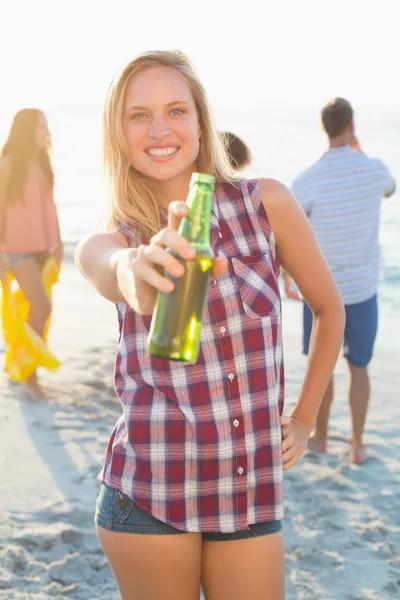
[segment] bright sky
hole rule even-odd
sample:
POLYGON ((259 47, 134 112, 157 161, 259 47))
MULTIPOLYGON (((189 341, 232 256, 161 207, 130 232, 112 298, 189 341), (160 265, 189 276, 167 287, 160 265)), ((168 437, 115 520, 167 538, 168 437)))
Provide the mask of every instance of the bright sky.
POLYGON ((400 71, 398 21, 398 0, 240 0, 180 0, 176 1, 144 0, 0 0, 0 102, 3 117, 27 105, 49 108, 62 105, 102 105, 108 84, 114 72, 137 53, 150 49, 176 47, 189 54, 198 70, 213 104, 218 107, 249 109, 254 108, 318 108, 332 97, 340 95, 348 98, 357 109, 400 109, 400 71))

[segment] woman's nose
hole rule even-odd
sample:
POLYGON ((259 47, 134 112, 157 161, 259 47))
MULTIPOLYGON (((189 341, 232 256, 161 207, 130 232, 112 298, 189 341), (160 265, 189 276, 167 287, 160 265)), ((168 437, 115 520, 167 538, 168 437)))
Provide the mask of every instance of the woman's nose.
POLYGON ((150 129, 150 135, 154 138, 158 139, 166 137, 170 132, 170 128, 167 120, 161 116, 157 118, 153 118, 150 129))

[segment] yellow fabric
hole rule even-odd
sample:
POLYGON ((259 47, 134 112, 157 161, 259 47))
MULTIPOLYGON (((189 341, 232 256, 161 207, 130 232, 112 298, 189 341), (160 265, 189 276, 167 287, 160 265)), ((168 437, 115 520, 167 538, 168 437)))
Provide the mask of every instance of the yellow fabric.
MULTIPOLYGON (((60 365, 59 361, 50 351, 46 345, 46 341, 51 315, 46 325, 44 339, 40 337, 27 321, 29 314, 29 305, 22 292, 17 285, 11 272, 7 271, 5 279, 2 283, 2 321, 4 338, 7 348, 5 360, 5 367, 10 377, 14 380, 20 382, 26 381, 39 366, 44 367, 51 371, 58 369, 60 365)), ((58 281, 60 266, 52 256, 46 262, 42 270, 42 278, 48 295, 51 300, 53 285, 58 281)))

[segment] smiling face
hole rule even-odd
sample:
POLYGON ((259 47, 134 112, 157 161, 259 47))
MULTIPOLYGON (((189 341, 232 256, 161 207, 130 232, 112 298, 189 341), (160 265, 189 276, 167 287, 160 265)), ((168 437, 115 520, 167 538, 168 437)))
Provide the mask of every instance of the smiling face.
POLYGON ((141 72, 131 78, 127 85, 124 101, 123 116, 123 130, 125 139, 128 146, 131 164, 136 170, 153 179, 160 181, 169 181, 195 171, 195 163, 199 150, 199 139, 201 134, 196 107, 190 88, 184 77, 171 67, 154 67, 141 72))

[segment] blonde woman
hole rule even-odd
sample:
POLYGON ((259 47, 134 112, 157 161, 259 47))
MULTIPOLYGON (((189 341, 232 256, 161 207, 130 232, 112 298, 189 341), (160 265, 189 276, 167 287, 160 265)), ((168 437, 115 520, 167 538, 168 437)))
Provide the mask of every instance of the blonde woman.
POLYGON ((75 258, 82 273, 104 297, 117 304, 120 328, 114 383, 124 411, 112 432, 105 459, 95 517, 98 536, 124 600, 198 600, 201 584, 206 600, 284 599, 283 471, 293 466, 303 452, 338 355, 343 332, 343 310, 338 291, 301 209, 284 185, 272 180, 234 181, 222 144, 211 119, 206 95, 188 59, 177 51, 155 51, 138 56, 123 69, 109 87, 104 116, 105 163, 111 185, 107 232, 96 233, 80 243, 75 258), (197 364, 189 366, 148 357, 146 342, 157 290, 171 291, 171 284, 160 272, 160 266, 177 278, 184 273, 180 264, 165 248, 170 247, 187 260, 194 256, 192 247, 176 232, 179 221, 186 213, 185 200, 192 171, 214 174, 217 184, 213 202, 211 242, 217 257, 204 319, 201 353, 197 364), (313 346, 299 399, 290 417, 281 417, 284 393, 280 302, 278 280, 280 262, 294 278, 315 315, 313 346))

